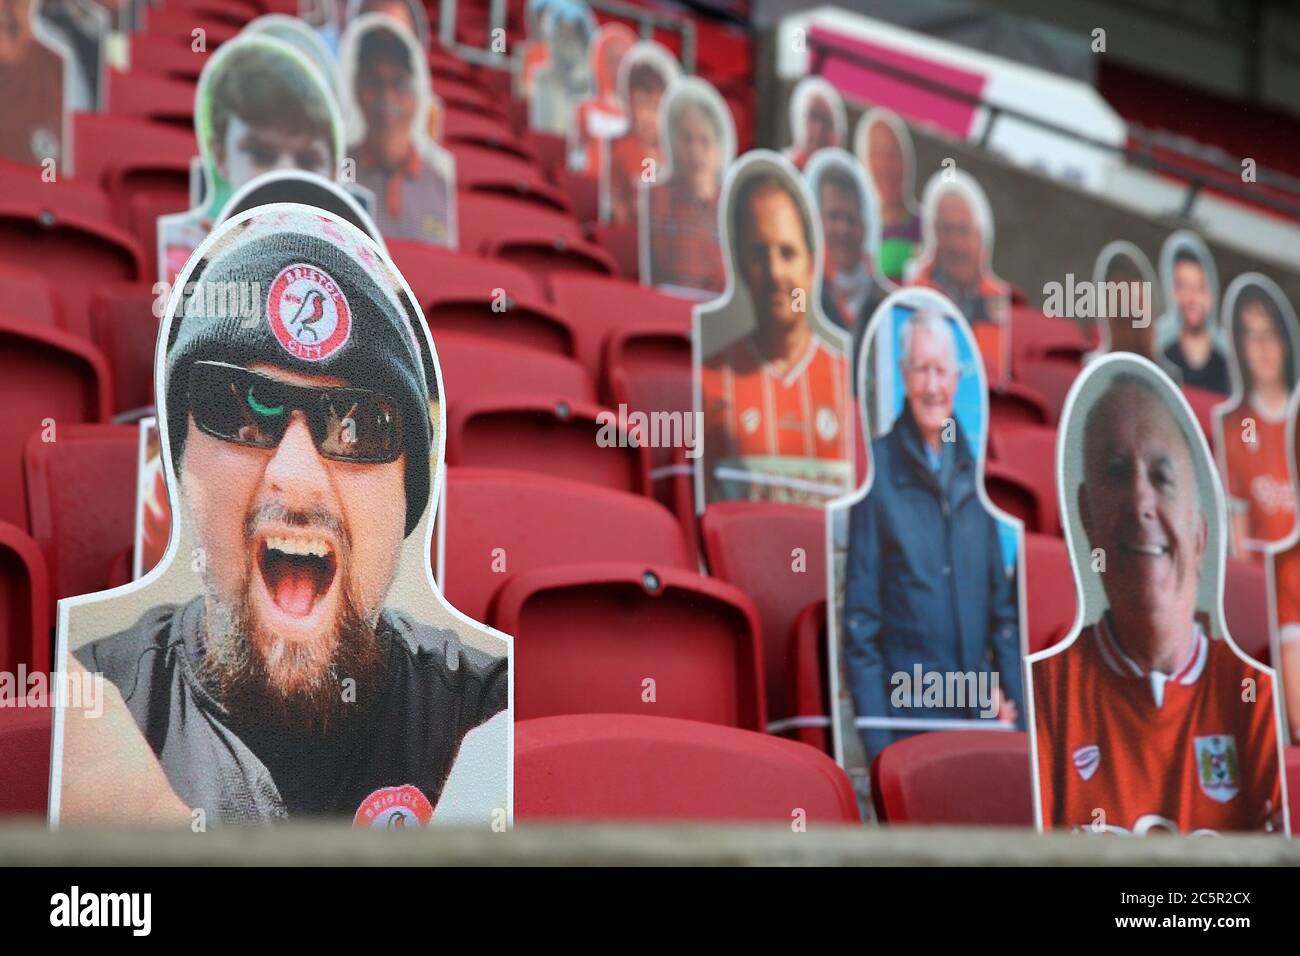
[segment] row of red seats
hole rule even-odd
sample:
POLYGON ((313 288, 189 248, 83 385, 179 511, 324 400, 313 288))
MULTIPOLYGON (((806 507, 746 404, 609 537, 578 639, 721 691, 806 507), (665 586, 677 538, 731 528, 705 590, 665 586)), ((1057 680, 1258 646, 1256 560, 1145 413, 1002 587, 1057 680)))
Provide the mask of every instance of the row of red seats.
MULTIPOLYGON (((532 458, 470 462, 455 457, 447 473, 444 591, 463 612, 523 638, 518 656, 521 673, 530 671, 529 635, 539 634, 538 673, 593 674, 578 693, 564 681, 532 683, 561 697, 519 695, 520 716, 582 710, 639 709, 640 680, 650 675, 672 687, 671 714, 755 728, 797 717, 797 737, 827 750, 824 517, 814 509, 766 504, 726 503, 711 505, 702 519, 704 551, 713 578, 699 576, 690 536, 673 514, 656 502, 622 489, 596 487, 571 476, 520 473, 533 462, 552 465, 562 445, 540 436, 532 458), (627 636, 602 659, 588 650, 610 632, 627 636), (498 548, 508 557, 507 574, 492 565, 498 548), (629 615, 637 620, 634 629, 613 624, 629 615)), ((26 446, 25 467, 34 545, 16 528, 6 527, 0 546, 8 556, 0 592, 10 639, 0 658, 46 669, 52 600, 125 582, 134 533, 138 432, 133 426, 62 426, 53 442, 36 432, 26 446)), ((1025 559, 1030 651, 1039 650, 1062 638, 1074 621, 1075 595, 1065 547, 1059 539, 1028 534, 1025 559)), ((1265 575, 1256 564, 1229 561, 1225 602, 1229 628, 1245 651, 1259 659, 1269 659, 1265 575)), ((594 444, 579 439, 572 447, 589 457, 594 444)))
MULTIPOLYGON (((515 811, 520 820, 649 821, 661 820, 793 822, 801 817, 808 824, 856 823, 861 817, 849 778, 830 760, 810 748, 752 732, 660 717, 597 714, 549 717, 517 722, 515 752, 515 811)), ((923 734, 894 743, 882 752, 872 766, 872 797, 877 819, 890 824, 1028 827, 1034 826, 1028 736, 1017 732, 968 731, 923 734)), ((10 814, 43 815, 46 806, 51 714, 50 709, 0 711, 0 753, 8 772, 0 778, 0 808, 10 814)), ((1300 811, 1300 747, 1287 747, 1285 765, 1292 816, 1300 811)))

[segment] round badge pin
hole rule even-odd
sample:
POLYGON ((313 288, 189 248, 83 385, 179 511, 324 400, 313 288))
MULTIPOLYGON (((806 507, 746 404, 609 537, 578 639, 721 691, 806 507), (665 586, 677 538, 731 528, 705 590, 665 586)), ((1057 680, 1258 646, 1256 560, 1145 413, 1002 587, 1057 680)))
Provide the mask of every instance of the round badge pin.
POLYGON ((386 787, 373 791, 361 804, 354 815, 354 828, 368 829, 414 829, 427 826, 433 815, 433 807, 421 790, 410 784, 386 787))
POLYGON ((317 267, 305 264, 294 264, 283 269, 272 283, 267 302, 267 318, 275 338, 286 351, 297 358, 308 361, 322 361, 337 351, 350 339, 352 322, 349 304, 341 289, 332 277, 317 267))

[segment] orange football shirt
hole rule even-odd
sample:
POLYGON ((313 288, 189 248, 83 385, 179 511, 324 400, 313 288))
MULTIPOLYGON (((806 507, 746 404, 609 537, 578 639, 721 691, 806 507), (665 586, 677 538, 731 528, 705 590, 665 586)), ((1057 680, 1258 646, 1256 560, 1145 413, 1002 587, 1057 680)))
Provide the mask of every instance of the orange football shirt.
POLYGON ((750 337, 743 338, 709 360, 701 370, 701 387, 708 453, 713 459, 768 455, 852 461, 852 418, 847 409, 847 361, 813 337, 802 358, 783 375, 764 360, 750 337))
POLYGON ((1187 661, 1171 676, 1144 672, 1115 639, 1108 616, 1085 630, 1066 650, 1032 664, 1040 796, 1044 828, 1112 829, 1136 833, 1282 829, 1283 807, 1272 676, 1238 658, 1225 641, 1209 639, 1198 625, 1187 661), (1254 701, 1244 701, 1243 681, 1254 680, 1254 701))

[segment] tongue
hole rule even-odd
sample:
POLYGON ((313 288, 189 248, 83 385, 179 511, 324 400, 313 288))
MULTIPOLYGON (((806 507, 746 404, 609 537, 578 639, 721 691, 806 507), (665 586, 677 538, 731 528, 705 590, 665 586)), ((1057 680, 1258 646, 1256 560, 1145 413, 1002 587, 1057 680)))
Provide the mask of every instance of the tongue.
POLYGON ((282 569, 273 591, 273 598, 278 607, 288 614, 299 617, 305 616, 311 611, 316 595, 316 577, 309 569, 288 567, 282 569))

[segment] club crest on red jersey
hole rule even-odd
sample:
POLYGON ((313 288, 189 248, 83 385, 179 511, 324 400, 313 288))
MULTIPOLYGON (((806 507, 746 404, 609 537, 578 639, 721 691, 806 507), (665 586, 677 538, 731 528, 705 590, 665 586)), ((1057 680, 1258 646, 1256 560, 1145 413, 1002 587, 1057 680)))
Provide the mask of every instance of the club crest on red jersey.
POLYGON ((368 795, 355 813, 354 828, 389 829, 421 828, 428 825, 433 815, 433 807, 423 793, 414 785, 405 785, 381 788, 368 795))
POLYGON ((1096 745, 1087 745, 1077 748, 1072 755, 1072 761, 1076 770, 1084 781, 1088 780, 1094 775, 1100 764, 1100 748, 1096 745))
POLYGON ((342 291, 332 277, 314 266, 299 264, 284 268, 272 283, 267 302, 267 318, 275 338, 286 351, 298 358, 311 361, 325 360, 348 341, 351 331, 351 318, 349 305, 342 291))
POLYGON ((1230 735, 1212 735, 1194 738, 1195 760, 1200 788, 1205 795, 1218 802, 1226 802, 1236 796, 1240 789, 1241 775, 1235 738, 1230 735))

